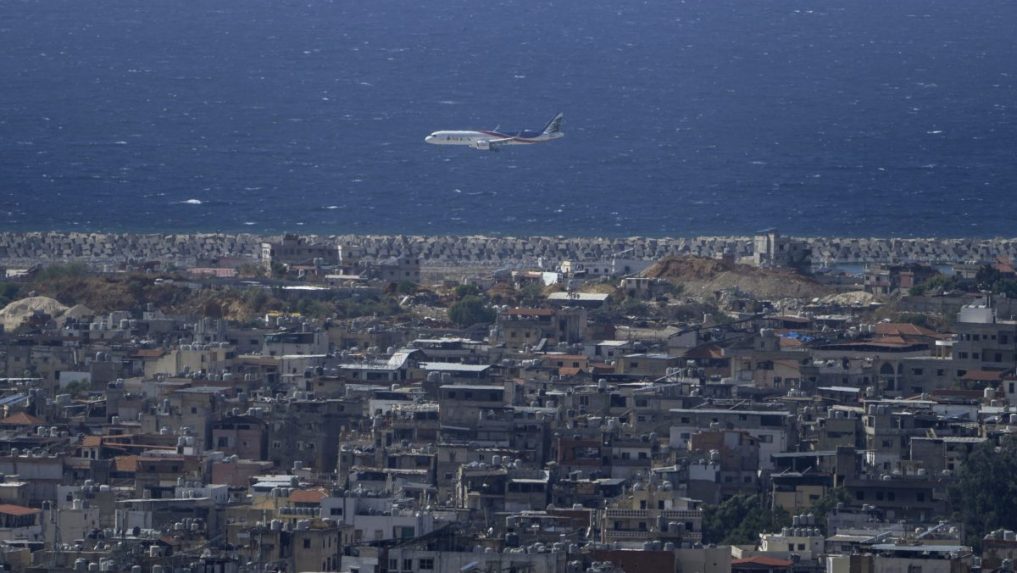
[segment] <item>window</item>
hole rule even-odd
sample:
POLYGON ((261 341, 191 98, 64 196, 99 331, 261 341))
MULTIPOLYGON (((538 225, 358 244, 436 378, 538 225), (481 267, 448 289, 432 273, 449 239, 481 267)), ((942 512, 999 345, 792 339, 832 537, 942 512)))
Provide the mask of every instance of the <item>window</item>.
POLYGON ((420 558, 419 561, 419 570, 434 570, 434 560, 431 558, 420 558))
POLYGON ((412 559, 403 559, 403 565, 402 569, 408 571, 412 570, 412 559))
POLYGON ((311 541, 309 538, 305 538, 304 540, 303 538, 303 548, 306 549, 310 549, 311 545, 311 541))

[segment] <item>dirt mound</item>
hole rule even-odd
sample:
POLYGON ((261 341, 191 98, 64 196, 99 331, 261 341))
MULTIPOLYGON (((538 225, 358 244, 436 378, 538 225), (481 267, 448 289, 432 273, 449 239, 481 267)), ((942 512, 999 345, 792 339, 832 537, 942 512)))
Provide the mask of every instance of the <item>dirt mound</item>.
POLYGON ((686 256, 664 258, 645 270, 643 276, 665 280, 683 287, 685 293, 691 296, 710 296, 717 291, 734 290, 759 299, 804 298, 822 297, 831 294, 831 290, 808 277, 786 269, 764 269, 720 260, 686 256))
POLYGON ((828 304, 835 304, 847 306, 863 306, 879 302, 879 298, 874 294, 863 291, 852 291, 824 297, 821 302, 828 304))
POLYGON ((663 258, 644 270, 643 276, 662 279, 680 279, 684 281, 695 280, 709 280, 724 272, 731 272, 739 266, 733 263, 721 260, 687 256, 680 257, 674 256, 663 258))
POLYGON ((51 298, 43 296, 33 296, 12 302, 0 310, 0 321, 3 325, 5 331, 13 331, 38 311, 53 317, 57 317, 67 310, 66 306, 51 298))

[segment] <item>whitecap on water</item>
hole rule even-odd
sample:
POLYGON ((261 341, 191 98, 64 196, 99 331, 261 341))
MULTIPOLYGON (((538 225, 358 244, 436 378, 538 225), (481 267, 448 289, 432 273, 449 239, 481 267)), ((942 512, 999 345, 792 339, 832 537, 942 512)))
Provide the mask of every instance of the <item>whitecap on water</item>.
POLYGON ((193 199, 188 199, 181 202, 181 203, 191 205, 202 205, 202 201, 201 200, 192 198, 193 199))

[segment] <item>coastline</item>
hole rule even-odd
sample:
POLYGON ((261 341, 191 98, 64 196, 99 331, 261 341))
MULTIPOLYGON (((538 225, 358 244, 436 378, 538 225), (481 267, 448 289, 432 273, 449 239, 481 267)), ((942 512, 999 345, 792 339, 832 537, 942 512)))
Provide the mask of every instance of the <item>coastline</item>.
MULTIPOLYGON (((426 265, 447 266, 492 266, 531 265, 542 259, 552 263, 561 260, 600 261, 616 258, 649 260, 671 255, 721 256, 727 254, 737 257, 750 256, 753 251, 753 236, 651 237, 601 238, 587 237, 448 235, 300 235, 309 242, 340 246, 369 259, 379 260, 394 257, 414 257, 426 265)), ((259 259, 262 242, 279 240, 283 235, 263 235, 248 233, 205 233, 167 234, 52 232, 1 232, 0 237, 0 263, 9 267, 45 263, 78 262, 96 265, 155 260, 187 266, 225 259, 259 259)), ((1017 257, 1017 238, 976 239, 972 238, 898 238, 786 237, 790 241, 803 244, 811 249, 813 265, 900 263, 950 264, 1017 257)))

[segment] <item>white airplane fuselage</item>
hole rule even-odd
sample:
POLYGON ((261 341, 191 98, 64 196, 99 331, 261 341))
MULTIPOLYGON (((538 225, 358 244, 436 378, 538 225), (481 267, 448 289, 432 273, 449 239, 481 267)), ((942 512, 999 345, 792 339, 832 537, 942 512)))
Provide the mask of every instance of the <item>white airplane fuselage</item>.
POLYGON ((464 145, 475 146, 479 143, 497 140, 499 145, 513 145, 539 143, 562 137, 564 133, 548 134, 539 134, 532 136, 505 134, 494 131, 452 130, 434 131, 425 138, 425 142, 437 145, 464 145))
POLYGON ((564 136, 562 129, 562 114, 558 114, 547 124, 543 130, 525 130, 512 132, 493 130, 442 130, 433 132, 424 139, 426 143, 438 145, 453 145, 466 146, 482 150, 494 150, 504 145, 518 145, 538 143, 554 140, 564 136))

